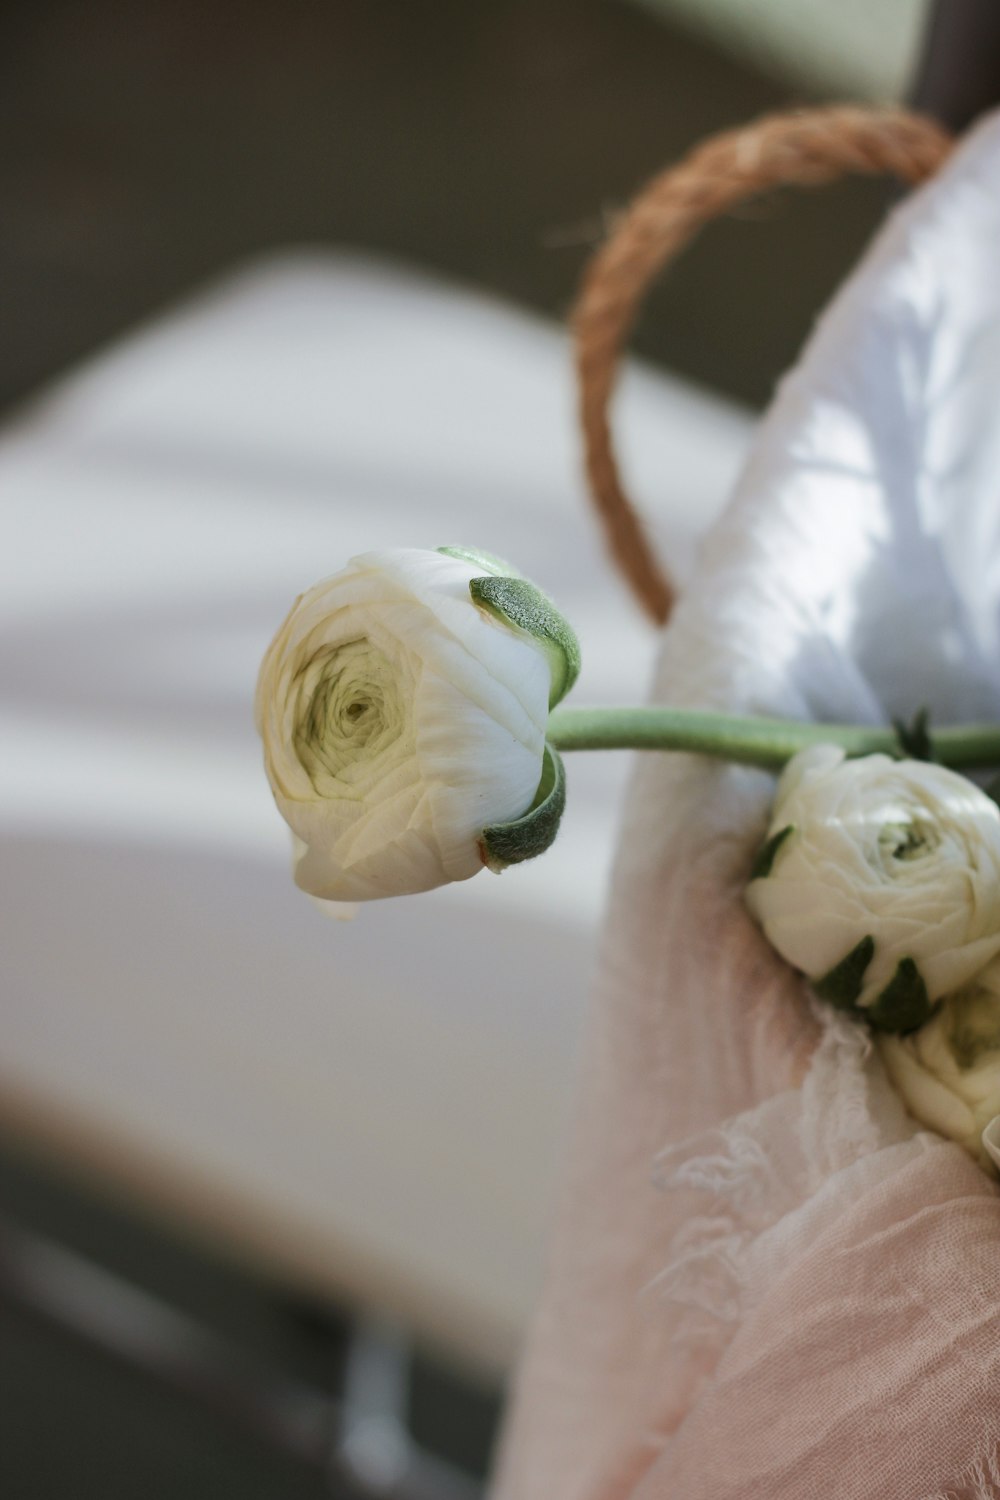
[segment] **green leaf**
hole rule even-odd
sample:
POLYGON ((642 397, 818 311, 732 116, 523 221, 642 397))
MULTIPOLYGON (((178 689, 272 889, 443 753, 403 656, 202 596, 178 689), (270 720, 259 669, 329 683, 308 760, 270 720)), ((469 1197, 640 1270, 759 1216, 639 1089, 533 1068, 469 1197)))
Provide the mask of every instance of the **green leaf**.
POLYGON ((925 984, 914 959, 907 957, 900 960, 894 976, 865 1013, 874 1028, 888 1032, 903 1033, 915 1030, 927 1021, 935 1008, 929 998, 925 984))
POLYGON ((794 830, 794 825, 787 825, 767 839, 758 851, 749 876, 750 881, 766 877, 770 875, 777 853, 788 837, 794 830))
POLYGON ((923 706, 917 712, 909 726, 899 719, 892 720, 903 756, 910 759, 929 762, 934 760, 933 752, 929 730, 929 710, 923 706))
POLYGON ((874 955, 875 943, 871 935, 865 937, 825 975, 813 982, 812 987, 817 996, 839 1008, 865 1016, 868 1012, 858 1012, 856 1002, 863 988, 864 975, 874 955))
POLYGON ((470 564, 483 569, 486 573, 498 576, 521 577, 520 573, 512 565, 490 553, 471 548, 444 546, 436 549, 439 553, 470 564))
POLYGON ((547 743, 544 752, 541 780, 531 807, 521 818, 511 822, 491 825, 483 830, 480 840, 480 849, 484 863, 497 874, 508 866, 533 858, 547 850, 554 841, 565 806, 565 771, 560 755, 547 743))
POLYGON ((533 584, 522 578, 493 575, 472 579, 469 586, 472 598, 476 603, 507 624, 530 635, 543 646, 549 659, 551 671, 550 709, 559 703, 572 687, 580 671, 580 650, 576 635, 550 599, 533 584))

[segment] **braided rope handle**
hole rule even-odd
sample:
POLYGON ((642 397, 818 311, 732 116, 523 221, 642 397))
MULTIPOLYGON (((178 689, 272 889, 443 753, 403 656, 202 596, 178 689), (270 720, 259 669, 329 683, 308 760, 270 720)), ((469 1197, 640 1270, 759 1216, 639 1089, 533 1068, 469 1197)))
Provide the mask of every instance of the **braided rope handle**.
POLYGON ((639 517, 622 488, 607 412, 623 347, 648 285, 709 220, 739 204, 779 185, 820 186, 848 173, 893 175, 912 185, 931 176, 952 149, 952 137, 932 120, 900 109, 884 110, 839 106, 767 116, 745 127, 723 132, 698 145, 686 158, 653 179, 636 197, 606 243, 597 251, 587 267, 572 318, 586 467, 590 490, 614 558, 646 612, 657 625, 668 620, 674 593, 654 554, 639 517))

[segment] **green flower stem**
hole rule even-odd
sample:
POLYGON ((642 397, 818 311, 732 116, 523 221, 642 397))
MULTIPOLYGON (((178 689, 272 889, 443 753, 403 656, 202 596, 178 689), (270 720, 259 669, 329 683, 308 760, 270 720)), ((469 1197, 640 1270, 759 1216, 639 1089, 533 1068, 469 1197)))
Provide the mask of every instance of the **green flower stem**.
MULTIPOLYGON (((550 715, 547 738, 558 751, 620 748, 688 751, 767 769, 780 769, 796 752, 815 744, 831 743, 842 747, 852 757, 876 753, 900 755, 900 742, 893 728, 822 724, 655 707, 601 708, 559 708, 550 715)), ((933 758, 940 763, 951 767, 984 767, 1000 765, 1000 725, 975 724, 941 727, 930 735, 933 758)))

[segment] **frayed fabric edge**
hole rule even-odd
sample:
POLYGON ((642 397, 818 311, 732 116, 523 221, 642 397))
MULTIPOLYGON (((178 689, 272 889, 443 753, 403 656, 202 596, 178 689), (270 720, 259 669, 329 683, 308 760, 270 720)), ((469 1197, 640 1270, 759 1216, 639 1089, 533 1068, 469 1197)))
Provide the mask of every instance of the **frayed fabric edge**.
POLYGON ((646 1290, 673 1306, 675 1325, 670 1342, 676 1351, 722 1353, 744 1314, 752 1248, 761 1237, 820 1194, 832 1178, 863 1158, 912 1137, 918 1131, 888 1082, 866 1032, 852 1022, 816 1004, 821 1038, 801 1088, 785 1091, 703 1133, 663 1149, 654 1161, 653 1182, 664 1192, 683 1191, 703 1195, 703 1210, 688 1217, 671 1242, 668 1262, 646 1290))
POLYGON ((1000 1449, 995 1444, 991 1452, 978 1458, 946 1488, 935 1490, 921 1497, 921 1500, 1000 1500, 1000 1449))

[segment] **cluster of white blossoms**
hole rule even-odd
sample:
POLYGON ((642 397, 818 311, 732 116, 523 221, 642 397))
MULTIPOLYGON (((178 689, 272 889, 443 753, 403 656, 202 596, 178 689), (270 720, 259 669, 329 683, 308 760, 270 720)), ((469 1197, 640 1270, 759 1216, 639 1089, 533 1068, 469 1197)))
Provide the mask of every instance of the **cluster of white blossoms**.
POLYGON ((801 752, 790 761, 779 779, 769 830, 747 888, 747 904, 777 952, 808 977, 817 995, 873 1026, 888 1071, 914 1116, 983 1158, 982 1131, 1000 1110, 1000 807, 968 779, 939 765, 878 755, 849 760, 842 749, 823 744, 801 752))
POLYGON ((362 555, 297 599, 265 655, 258 678, 255 711, 268 778, 278 807, 295 836, 295 879, 300 888, 321 900, 348 902, 419 892, 530 857, 551 843, 563 806, 562 764, 545 739, 550 706, 568 692, 580 664, 575 636, 544 594, 494 557, 461 549, 399 549, 362 555))
MULTIPOLYGON (((563 745, 629 744, 694 748, 760 763, 760 721, 684 722, 684 714, 666 709, 652 733, 637 709, 603 735, 593 728, 594 716, 615 719, 615 710, 583 711, 584 727, 575 737, 549 715, 577 678, 580 651, 571 628, 543 593, 507 565, 482 552, 448 549, 369 552, 297 598, 260 666, 255 708, 267 773, 279 809, 293 832, 296 883, 316 899, 340 903, 413 893, 531 858, 550 847, 566 800, 562 762, 547 734, 563 745)), ((873 1028, 888 1070, 915 1117, 981 1155, 984 1126, 1000 1115, 1000 807, 966 778, 937 764, 875 753, 851 760, 834 744, 814 744, 791 757, 779 778, 770 826, 747 886, 747 904, 776 950, 809 979, 817 995, 873 1028)))

